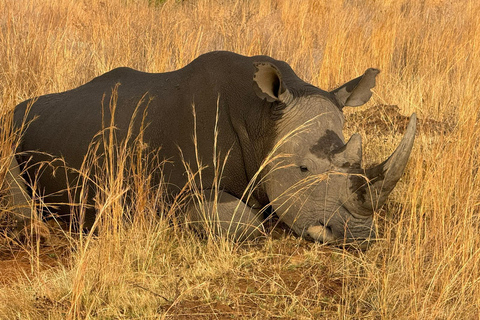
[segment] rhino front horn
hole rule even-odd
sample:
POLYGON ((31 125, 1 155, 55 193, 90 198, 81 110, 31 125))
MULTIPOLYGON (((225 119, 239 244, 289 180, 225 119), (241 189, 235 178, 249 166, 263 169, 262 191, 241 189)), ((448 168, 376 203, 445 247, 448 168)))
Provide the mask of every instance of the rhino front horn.
POLYGON ((358 174, 352 174, 348 180, 348 192, 349 196, 343 204, 351 213, 367 216, 373 214, 373 211, 382 206, 402 175, 410 156, 414 141, 416 129, 416 114, 414 113, 411 117, 404 136, 402 140, 392 155, 382 163, 378 165, 365 170, 364 175, 358 174))

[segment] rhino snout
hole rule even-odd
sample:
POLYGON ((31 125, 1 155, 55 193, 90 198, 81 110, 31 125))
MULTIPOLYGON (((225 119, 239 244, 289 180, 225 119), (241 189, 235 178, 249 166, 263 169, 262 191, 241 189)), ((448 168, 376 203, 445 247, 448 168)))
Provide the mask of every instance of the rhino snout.
POLYGON ((317 225, 311 226, 307 229, 307 234, 316 241, 323 242, 321 243, 333 242, 336 240, 330 227, 326 226, 319 224, 321 225, 317 225))
POLYGON ((331 225, 324 225, 321 223, 311 226, 306 229, 306 234, 307 238, 312 238, 314 241, 342 246, 347 245, 355 245, 362 249, 366 249, 377 236, 372 223, 365 221, 364 224, 356 225, 352 225, 352 223, 347 223, 342 226, 331 225))

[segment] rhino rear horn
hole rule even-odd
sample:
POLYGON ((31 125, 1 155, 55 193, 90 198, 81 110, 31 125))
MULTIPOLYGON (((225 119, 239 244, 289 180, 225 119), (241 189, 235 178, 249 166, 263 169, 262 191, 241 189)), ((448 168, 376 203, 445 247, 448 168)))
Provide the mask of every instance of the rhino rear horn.
POLYGON ((402 140, 392 155, 386 160, 378 165, 365 170, 365 177, 360 175, 351 175, 348 181, 348 191, 349 197, 344 202, 344 206, 353 213, 365 216, 373 214, 373 211, 379 208, 385 203, 386 199, 396 185, 403 173, 412 150, 416 129, 416 116, 414 112, 411 117, 406 131, 402 140))
POLYGON ((342 108, 345 106, 350 106, 354 107, 363 105, 369 100, 372 95, 371 89, 375 86, 375 79, 376 75, 381 71, 373 68, 370 68, 365 71, 364 75, 354 79, 334 90, 332 92, 342 108))
POLYGON ((358 133, 354 133, 351 137, 347 143, 335 152, 333 154, 331 159, 333 164, 339 167, 361 168, 362 154, 362 138, 358 133))

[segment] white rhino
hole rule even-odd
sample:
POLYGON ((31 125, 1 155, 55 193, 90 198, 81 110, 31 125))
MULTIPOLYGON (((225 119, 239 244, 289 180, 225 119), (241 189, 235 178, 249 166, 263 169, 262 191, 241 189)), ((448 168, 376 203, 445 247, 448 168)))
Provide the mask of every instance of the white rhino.
MULTIPOLYGON (((362 144, 360 135, 354 134, 346 144, 342 131, 344 120, 342 108, 362 105, 370 99, 378 70, 369 69, 361 76, 330 92, 322 90, 300 79, 287 63, 265 56, 248 57, 229 52, 212 52, 200 56, 182 69, 165 73, 146 73, 127 68, 114 69, 77 88, 65 92, 46 95, 19 104, 15 109, 14 122, 18 126, 33 119, 24 132, 17 150, 17 162, 27 168, 25 177, 38 177, 39 192, 45 195, 44 202, 54 204, 59 212, 71 212, 59 205, 72 202, 65 189, 75 190, 78 177, 73 170, 63 168, 64 164, 58 160, 40 170, 40 163, 61 156, 69 168, 79 169, 92 141, 111 117, 108 105, 113 89, 118 86, 117 108, 114 120, 118 139, 125 139, 133 115, 141 100, 150 102, 142 104, 138 113, 145 111, 143 139, 146 145, 168 161, 155 181, 160 184, 160 175, 166 179, 169 194, 173 196, 184 187, 188 179, 183 161, 195 172, 200 162, 203 167, 201 184, 207 201, 193 201, 196 209, 189 212, 194 221, 203 211, 221 234, 228 231, 235 239, 251 238, 262 234, 265 208, 271 206, 280 219, 297 234, 311 240, 336 243, 367 242, 375 238, 373 214, 384 202, 402 175, 413 145, 416 128, 416 118, 413 114, 404 137, 397 149, 384 163, 365 170, 361 168, 362 144), (216 178, 215 162, 223 167, 221 179, 216 178), (61 166, 63 170, 53 172, 55 166, 61 166)), ((86 225, 91 224, 96 214, 90 208, 86 218, 86 225)), ((138 133, 142 117, 137 116, 133 128, 138 133)), ((19 199, 18 192, 14 191, 14 198, 19 199)), ((94 195, 90 192, 90 203, 94 195)))

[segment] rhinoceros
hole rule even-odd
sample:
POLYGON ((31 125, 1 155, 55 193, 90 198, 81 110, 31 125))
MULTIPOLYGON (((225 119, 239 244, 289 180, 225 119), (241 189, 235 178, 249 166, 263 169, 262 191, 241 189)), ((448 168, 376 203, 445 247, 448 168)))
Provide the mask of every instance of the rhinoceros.
MULTIPOLYGON (((114 120, 115 132, 119 141, 126 138, 130 125, 137 134, 142 130, 144 145, 166 160, 157 180, 163 177, 168 195, 177 195, 191 180, 191 175, 186 174, 186 166, 193 172, 201 171, 193 181, 206 195, 204 201, 192 199, 193 209, 186 212, 193 222, 202 216, 217 226, 217 233, 227 233, 235 239, 254 238, 263 234, 264 208, 271 207, 276 215, 298 235, 310 240, 329 243, 366 243, 376 238, 373 213, 382 205, 402 175, 412 149, 416 128, 416 116, 412 115, 404 137, 392 155, 382 163, 367 169, 362 169, 362 138, 354 133, 346 143, 342 131, 344 123, 343 108, 361 106, 370 99, 379 70, 370 68, 362 75, 331 91, 325 91, 300 79, 286 62, 266 56, 244 56, 230 52, 210 52, 200 56, 181 69, 164 73, 147 73, 124 67, 114 69, 77 88, 65 92, 46 95, 20 103, 15 109, 14 121, 17 126, 28 123, 17 149, 17 160, 20 165, 27 163, 25 177, 38 179, 39 193, 43 194, 45 203, 56 203, 56 210, 64 210, 60 204, 72 203, 72 194, 64 189, 75 189, 76 171, 67 168, 80 169, 91 143, 111 119, 108 103, 114 98, 116 105, 114 120), (54 156, 64 159, 42 167, 38 164, 50 161, 54 156)), ((89 212, 87 220, 96 214, 89 212)), ((101 146, 96 153, 103 153, 101 146)), ((89 202, 94 201, 90 192, 89 202)))

